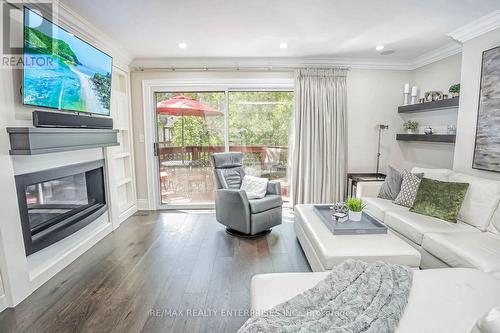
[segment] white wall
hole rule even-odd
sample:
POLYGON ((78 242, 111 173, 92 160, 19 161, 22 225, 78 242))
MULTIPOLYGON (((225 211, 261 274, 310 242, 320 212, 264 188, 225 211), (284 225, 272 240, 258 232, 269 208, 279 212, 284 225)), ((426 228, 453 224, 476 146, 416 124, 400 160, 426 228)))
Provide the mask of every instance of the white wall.
POLYGON ((494 179, 500 179, 500 173, 491 172, 472 169, 473 154, 474 150, 476 125, 477 121, 478 103, 481 73, 482 51, 495 47, 500 46, 500 28, 490 32, 465 42, 463 45, 462 68, 461 98, 458 118, 457 135, 457 139, 453 169, 457 171, 477 175, 483 177, 494 179))
POLYGON ((402 102, 401 91, 404 83, 409 81, 411 72, 407 71, 381 70, 370 70, 354 69, 349 72, 347 80, 348 108, 348 172, 376 172, 376 157, 378 134, 377 124, 384 124, 389 125, 389 129, 382 132, 381 147, 381 161, 380 168, 381 172, 385 172, 387 165, 390 164, 400 168, 406 167, 402 153, 395 139, 396 134, 401 130, 402 122, 397 113, 397 108, 402 102))
MULTIPOLYGON (((441 91, 448 94, 449 87, 453 84, 460 83, 461 53, 416 69, 411 72, 410 84, 419 88, 419 97, 424 97, 425 91, 441 91)), ((403 155, 408 165, 415 166, 443 168, 452 168, 453 164, 455 145, 446 143, 416 142, 408 142, 400 141, 399 144, 403 155)), ((457 123, 458 108, 451 109, 407 114, 400 114, 402 121, 413 120, 419 123, 418 133, 423 133, 425 127, 430 126, 435 129, 437 134, 447 134, 447 126, 457 123)))

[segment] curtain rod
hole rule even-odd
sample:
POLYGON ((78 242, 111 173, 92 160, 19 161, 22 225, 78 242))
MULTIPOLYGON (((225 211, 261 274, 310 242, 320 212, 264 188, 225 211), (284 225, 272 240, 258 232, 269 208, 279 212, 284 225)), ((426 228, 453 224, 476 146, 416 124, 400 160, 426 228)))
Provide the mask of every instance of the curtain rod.
POLYGON ((148 71, 154 71, 177 72, 175 71, 184 72, 197 72, 222 71, 226 71, 257 72, 292 72, 297 68, 289 67, 280 67, 276 68, 270 67, 149 67, 145 68, 141 67, 137 67, 132 70, 145 72, 148 71))
POLYGON ((211 67, 207 66, 199 67, 167 67, 139 67, 141 66, 133 67, 132 65, 132 70, 135 71, 148 72, 146 71, 183 72, 196 72, 223 71, 234 72, 232 71, 251 72, 292 72, 298 69, 331 69, 348 70, 351 68, 347 66, 318 66, 304 67, 306 66, 294 67, 271 66, 265 67, 238 66, 230 67, 226 66, 220 67, 211 67))

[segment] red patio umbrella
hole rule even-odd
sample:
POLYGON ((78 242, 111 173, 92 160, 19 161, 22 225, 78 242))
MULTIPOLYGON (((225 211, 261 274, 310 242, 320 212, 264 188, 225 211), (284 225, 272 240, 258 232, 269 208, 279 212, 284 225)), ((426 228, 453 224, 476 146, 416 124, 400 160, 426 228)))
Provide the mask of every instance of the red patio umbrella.
POLYGON ((218 116, 223 115, 223 112, 202 103, 196 100, 183 95, 179 95, 163 101, 157 103, 157 112, 161 114, 176 116, 196 116, 200 117, 211 116, 218 116))
MULTIPOLYGON (((184 124, 184 116, 193 116, 200 117, 215 116, 219 116, 224 115, 224 113, 210 106, 204 104, 196 100, 183 95, 179 95, 163 101, 158 102, 156 109, 157 113, 166 115, 177 116, 182 116, 182 144, 183 150, 185 145, 184 124)), ((184 162, 184 152, 182 155, 182 159, 184 162)))

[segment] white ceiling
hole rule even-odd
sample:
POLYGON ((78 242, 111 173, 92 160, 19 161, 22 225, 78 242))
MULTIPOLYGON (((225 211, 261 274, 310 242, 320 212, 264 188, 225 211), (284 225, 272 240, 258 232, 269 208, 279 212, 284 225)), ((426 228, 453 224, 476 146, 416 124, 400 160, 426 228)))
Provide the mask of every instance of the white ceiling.
POLYGON ((164 0, 135 1, 131 0, 60 0, 115 40, 136 58, 195 57, 291 57, 382 58, 388 60, 406 60, 415 58, 449 43, 448 33, 500 7, 500 0, 301 0, 186 0, 182 1, 164 0), (395 50, 394 55, 380 56, 374 47, 380 44, 385 45, 385 50, 395 50), (279 49, 280 42, 288 42, 288 49, 279 49), (185 50, 178 47, 178 42, 185 42, 188 46, 185 50))

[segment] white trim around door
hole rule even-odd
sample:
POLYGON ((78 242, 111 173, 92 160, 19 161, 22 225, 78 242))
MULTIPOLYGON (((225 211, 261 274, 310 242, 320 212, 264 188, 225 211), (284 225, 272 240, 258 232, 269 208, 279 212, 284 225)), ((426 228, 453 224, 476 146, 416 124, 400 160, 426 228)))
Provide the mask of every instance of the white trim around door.
POLYGON ((184 205, 173 204, 169 205, 161 204, 159 175, 156 173, 159 169, 158 160, 154 154, 154 143, 156 140, 156 119, 154 99, 155 92, 210 91, 220 91, 226 93, 225 114, 226 123, 225 138, 224 138, 226 150, 228 149, 228 124, 227 95, 228 91, 248 90, 251 91, 275 91, 293 90, 294 86, 294 79, 213 79, 209 80, 155 79, 155 80, 142 80, 143 99, 144 139, 148 201, 142 205, 143 209, 153 210, 166 209, 211 209, 215 206, 212 204, 182 204, 184 205))

